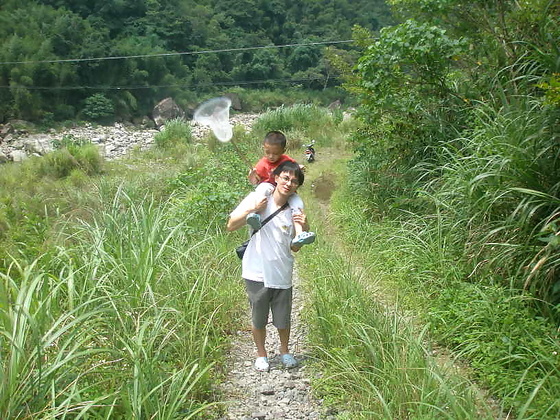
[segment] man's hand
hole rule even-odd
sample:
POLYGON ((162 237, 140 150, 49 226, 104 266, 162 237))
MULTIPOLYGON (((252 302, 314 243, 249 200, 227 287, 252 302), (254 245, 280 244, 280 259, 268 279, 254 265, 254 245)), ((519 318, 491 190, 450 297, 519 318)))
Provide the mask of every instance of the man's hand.
POLYGON ((256 200, 255 203, 255 207, 253 211, 254 212, 258 212, 262 210, 267 207, 266 206, 268 201, 268 199, 266 196, 262 196, 262 197, 256 200))
POLYGON ((309 230, 309 226, 306 215, 305 214, 302 209, 299 209, 299 213, 297 213, 293 214, 293 222, 301 225, 303 229, 303 231, 307 231, 309 230))
POLYGON ((253 185, 255 185, 259 184, 261 180, 256 171, 256 168, 252 168, 249 172, 248 174, 248 178, 249 182, 253 185))

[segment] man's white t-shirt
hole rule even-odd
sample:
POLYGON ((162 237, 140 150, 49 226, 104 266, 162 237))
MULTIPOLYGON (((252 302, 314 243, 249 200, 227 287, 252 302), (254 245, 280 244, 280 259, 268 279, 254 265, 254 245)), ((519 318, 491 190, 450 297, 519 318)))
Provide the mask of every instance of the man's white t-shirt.
MULTIPOLYGON (((292 217, 292 210, 287 206, 270 220, 252 236, 244 255, 242 262, 242 278, 250 280, 264 282, 264 286, 268 288, 286 289, 292 287, 292 276, 294 260, 290 247, 295 233, 292 217)), ((261 220, 265 219, 279 208, 272 197, 270 197, 264 210, 260 212, 261 220)), ((232 213, 242 210, 255 203, 255 193, 251 192, 232 213)))

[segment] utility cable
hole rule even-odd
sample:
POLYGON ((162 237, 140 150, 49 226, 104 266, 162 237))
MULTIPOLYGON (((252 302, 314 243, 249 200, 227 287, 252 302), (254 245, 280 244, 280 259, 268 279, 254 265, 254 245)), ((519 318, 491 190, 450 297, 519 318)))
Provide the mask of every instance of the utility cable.
POLYGON ((263 49, 281 48, 322 45, 349 43, 354 42, 353 40, 339 40, 335 41, 323 41, 307 43, 261 46, 225 49, 196 51, 165 53, 160 53, 140 55, 119 56, 115 56, 88 58, 75 58, 67 59, 45 60, 14 61, 6 62, 0 62, 0 65, 29 64, 50 63, 84 62, 94 61, 115 60, 138 58, 163 57, 174 56, 207 54, 212 53, 235 52, 263 49))
MULTIPOLYGON (((181 83, 179 84, 157 85, 116 86, 65 86, 55 87, 51 86, 47 87, 33 86, 26 86, 22 85, 18 86, 0 86, 0 89, 4 89, 47 90, 77 90, 81 89, 96 90, 131 90, 154 89, 178 87, 185 88, 193 87, 195 85, 188 83, 181 83)), ((230 81, 206 83, 197 83, 196 87, 229 86, 231 86, 272 83, 276 84, 283 83, 294 83, 318 80, 324 80, 324 77, 308 77, 310 78, 288 79, 273 79, 249 81, 230 81)), ((338 75, 331 75, 328 79, 339 79, 342 77, 338 75)))

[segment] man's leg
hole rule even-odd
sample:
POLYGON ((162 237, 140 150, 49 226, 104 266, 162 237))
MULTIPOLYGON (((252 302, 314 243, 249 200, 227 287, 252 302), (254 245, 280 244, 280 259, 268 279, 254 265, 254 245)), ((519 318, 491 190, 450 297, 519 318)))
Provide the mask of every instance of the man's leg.
POLYGON ((269 310, 269 298, 268 296, 269 292, 262 282, 257 282, 246 280, 246 288, 251 306, 252 318, 252 332, 253 338, 257 351, 257 358, 255 362, 255 368, 259 371, 268 371, 270 366, 267 357, 267 352, 265 347, 266 335, 266 327, 269 310))
POLYGON ((253 327, 252 326, 252 331, 253 339, 257 349, 257 356, 260 357, 267 357, 267 352, 265 347, 266 333, 266 328, 260 329, 253 327))
POLYGON ((289 347, 290 329, 288 328, 286 329, 278 329, 278 331, 280 342, 280 348, 279 350, 281 355, 288 353, 289 353, 289 347))

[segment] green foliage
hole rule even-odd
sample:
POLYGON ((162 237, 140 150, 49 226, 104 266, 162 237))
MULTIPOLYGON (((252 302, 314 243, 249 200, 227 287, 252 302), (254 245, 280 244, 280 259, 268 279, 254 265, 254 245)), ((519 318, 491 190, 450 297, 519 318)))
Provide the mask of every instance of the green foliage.
POLYGON ((536 85, 545 92, 545 103, 556 106, 556 107, 560 107, 560 73, 556 73, 549 77, 548 81, 544 81, 536 85))
MULTIPOLYGON (((327 222, 317 203, 312 203, 313 228, 318 234, 317 246, 303 250, 297 255, 302 267, 300 275, 304 280, 304 289, 310 302, 305 318, 310 322, 309 337, 315 368, 324 372, 312 382, 317 393, 338 417, 352 419, 390 418, 395 419, 418 419, 447 418, 452 419, 493 418, 490 410, 472 385, 461 376, 461 372, 444 367, 437 358, 438 350, 429 348, 427 330, 412 319, 400 304, 385 301, 388 295, 383 289, 383 280, 398 273, 392 272, 385 255, 394 252, 393 244, 366 218, 354 194, 340 196, 340 191, 336 191, 331 200, 336 207, 327 222)), ((344 177, 339 168, 328 168, 336 171, 336 178, 344 177)), ((408 261, 403 257, 399 262, 399 268, 408 261)))
MULTIPOLYGON (((188 167, 170 183, 179 194, 175 203, 176 217, 184 222, 187 229, 194 231, 213 231, 225 225, 229 214, 248 191, 250 186, 246 178, 245 162, 232 149, 231 145, 220 145, 219 149, 214 150, 215 157, 210 157, 201 162, 197 167, 188 167)), ((244 156, 250 155, 250 151, 243 151, 240 153, 248 153, 244 156)))
POLYGON ((552 1, 508 2, 416 0, 393 0, 396 10, 405 18, 414 18, 397 27, 384 29, 379 39, 366 48, 357 66, 359 80, 349 87, 362 94, 363 105, 359 114, 365 125, 354 139, 357 156, 350 165, 352 185, 360 197, 367 221, 397 219, 397 231, 381 238, 376 231, 369 235, 393 246, 398 255, 389 263, 403 279, 402 284, 418 298, 422 307, 432 307, 431 321, 436 335, 470 361, 477 376, 520 418, 557 418, 559 410, 557 403, 557 338, 553 332, 558 318, 558 251, 556 219, 558 215, 558 111, 554 104, 554 77, 560 56, 557 43, 550 40, 558 36, 558 8, 552 1))
POLYGON ((63 178, 69 176, 73 170, 78 169, 89 175, 95 175, 101 173, 103 161, 97 146, 82 139, 75 139, 69 136, 65 136, 60 143, 56 143, 57 150, 52 151, 40 159, 37 170, 40 176, 47 176, 55 178, 63 178))
MULTIPOLYGON (((293 130, 306 133, 307 137, 313 139, 327 140, 332 133, 328 130, 334 130, 336 125, 330 112, 326 109, 313 105, 297 104, 288 108, 283 106, 273 110, 270 110, 259 117, 253 126, 253 131, 258 137, 262 139, 268 131, 277 130, 287 133, 293 130)), ((304 143, 302 138, 298 143, 304 143)))
POLYGON ((438 142, 461 129, 463 120, 467 114, 464 110, 464 101, 458 97, 453 84, 457 77, 452 74, 453 63, 464 51, 464 42, 449 37, 444 30, 437 27, 419 23, 409 20, 403 24, 382 30, 379 39, 367 48, 359 60, 356 68, 360 78, 358 88, 361 92, 363 117, 370 126, 384 125, 386 128, 373 143, 378 145, 371 154, 381 155, 394 168, 403 165, 409 167, 431 156, 429 146, 435 146, 438 142))
POLYGON ((228 91, 238 94, 243 107, 243 112, 262 112, 282 106, 291 106, 296 104, 309 103, 319 106, 326 107, 337 99, 342 101, 345 105, 345 107, 353 105, 356 101, 341 89, 329 88, 319 91, 310 91, 299 86, 294 88, 258 89, 254 89, 234 88, 228 91))
POLYGON ((357 192, 365 197, 371 215, 401 217, 403 209, 433 221, 448 242, 457 245, 466 270, 492 284, 496 283, 522 290, 531 290, 535 297, 545 301, 540 310, 548 316, 557 316, 558 285, 554 275, 556 268, 553 221, 557 212, 557 186, 558 158, 556 125, 557 107, 542 107, 540 95, 544 89, 546 104, 554 104, 554 70, 560 54, 549 38, 557 33, 557 15, 548 13, 556 7, 549 1, 516 3, 474 2, 426 0, 394 0, 394 4, 403 15, 415 17, 395 27, 382 29, 379 39, 366 47, 356 67, 358 79, 351 87, 361 93, 362 105, 359 114, 365 125, 354 137, 356 157, 352 163, 351 180, 357 192), (458 229, 466 235, 452 235, 452 229, 458 229), (534 31, 537 20, 542 30, 534 31))
MULTIPOLYGON (((231 251, 238 240, 221 234, 221 228, 209 233, 205 228, 191 229, 177 217, 176 199, 166 200, 160 186, 176 173, 165 166, 168 159, 154 160, 150 154, 144 168, 139 161, 111 162, 110 170, 102 179, 94 179, 74 170, 66 181, 38 177, 35 167, 39 159, 0 167, 0 218, 3 266, 0 276, 0 351, 1 355, 0 412, 2 418, 53 418, 73 416, 120 419, 150 417, 166 419, 212 417, 212 384, 220 373, 210 371, 223 360, 224 331, 231 331, 242 315, 242 289, 230 279, 238 276, 239 264, 231 251), (159 182, 148 182, 152 174, 159 182), (93 404, 83 404, 85 398, 93 404)), ((56 151, 85 147, 81 139, 63 138, 56 151)), ((197 180, 197 187, 204 188, 205 176, 197 180)))
MULTIPOLYGON (((555 419, 559 409, 557 397, 560 371, 558 367, 558 332, 556 327, 535 312, 535 299, 527 294, 520 294, 504 286, 485 284, 487 279, 477 275, 461 261, 462 244, 470 240, 470 233, 461 225, 451 225, 456 219, 446 220, 446 213, 461 210, 441 204, 438 215, 411 214, 404 220, 392 220, 388 217, 373 222, 363 209, 367 203, 355 197, 350 189, 334 195, 332 202, 336 210, 335 221, 340 228, 336 239, 352 243, 351 265, 362 267, 359 272, 366 279, 380 279, 378 287, 383 289, 381 296, 397 296, 403 308, 420 315, 428 325, 430 337, 454 351, 456 356, 488 391, 503 403, 501 410, 506 412, 512 409, 518 419, 555 419), (366 267, 373 272, 367 275, 362 271, 366 267)), ((323 319, 330 319, 329 310, 320 314, 323 319)), ((493 271, 500 271, 500 266, 494 266, 493 271)), ((354 310, 344 314, 355 314, 354 310)))
POLYGON ((523 108, 521 103, 496 111, 481 105, 477 111, 475 122, 477 129, 467 138, 461 139, 464 148, 456 149, 457 141, 451 141, 440 150, 448 163, 433 170, 441 176, 428 186, 427 193, 436 208, 445 209, 439 222, 444 225, 459 227, 468 236, 456 238, 458 247, 464 247, 464 259, 470 263, 478 276, 519 289, 531 290, 534 296, 547 302, 540 308, 549 315, 559 314, 554 307, 560 304, 559 286, 554 274, 558 269, 558 260, 554 255, 558 246, 553 239, 557 233, 554 221, 559 210, 558 189, 559 164, 557 158, 558 148, 554 127, 557 111, 545 108, 540 103, 527 98, 523 108))
POLYGON ((180 149, 189 144, 192 143, 192 130, 190 124, 185 121, 184 119, 178 118, 166 122, 163 131, 161 131, 154 136, 154 142, 157 147, 164 150, 180 149))
POLYGON ((95 94, 85 99, 83 113, 85 116, 93 121, 101 121, 114 114, 114 106, 112 101, 102 94, 95 94))
POLYGON ((560 406, 556 396, 560 379, 560 371, 557 360, 560 349, 558 337, 553 335, 543 319, 536 317, 527 305, 528 297, 516 296, 499 287, 482 287, 478 285, 461 283, 453 283, 442 289, 435 299, 429 320, 433 324, 436 335, 447 345, 457 351, 459 356, 469 360, 476 373, 505 404, 514 408, 519 418, 554 418, 556 413, 560 412, 560 406))

